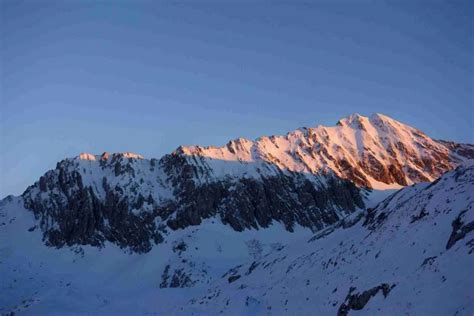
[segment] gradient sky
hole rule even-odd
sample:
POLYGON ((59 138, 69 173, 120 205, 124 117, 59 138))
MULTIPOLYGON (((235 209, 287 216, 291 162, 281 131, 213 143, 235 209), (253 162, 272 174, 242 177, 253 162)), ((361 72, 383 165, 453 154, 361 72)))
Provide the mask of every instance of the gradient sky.
POLYGON ((253 4, 247 1, 156 3, 141 1, 21 1, 1 0, 0 160, 0 197, 20 193, 60 160, 84 152, 94 153, 128 151, 140 153, 147 157, 159 157, 181 144, 220 145, 240 136, 253 139, 263 135, 282 134, 301 126, 332 125, 340 118, 356 112, 366 115, 379 112, 421 129, 432 137, 473 143, 473 88, 474 84, 473 39, 474 1, 346 1, 331 1, 292 5, 272 2, 253 4))

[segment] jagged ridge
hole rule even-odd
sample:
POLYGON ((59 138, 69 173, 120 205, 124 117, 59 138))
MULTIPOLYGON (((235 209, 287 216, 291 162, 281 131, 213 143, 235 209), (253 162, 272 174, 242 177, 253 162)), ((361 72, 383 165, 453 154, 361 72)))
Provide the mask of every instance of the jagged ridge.
POLYGON ((238 231, 251 228, 268 227, 274 221, 280 221, 290 232, 296 224, 316 231, 331 224, 364 205, 360 187, 372 187, 381 185, 401 185, 430 180, 459 163, 473 156, 473 146, 432 140, 422 132, 379 114, 368 118, 356 114, 339 121, 336 127, 301 128, 284 136, 262 137, 255 141, 237 139, 222 147, 180 147, 172 153, 161 158, 148 160, 137 154, 129 153, 93 155, 82 154, 75 158, 62 160, 54 170, 49 171, 22 195, 26 207, 34 212, 49 244, 60 247, 64 245, 85 244, 100 246, 107 240, 139 252, 149 251, 154 243, 160 243, 167 229, 177 229, 200 224, 203 219, 218 216, 221 221, 238 231))
POLYGON ((316 174, 322 172, 332 171, 341 178, 348 179, 362 187, 376 188, 399 187, 425 181, 432 181, 445 172, 452 169, 464 160, 474 158, 474 146, 467 144, 458 144, 451 142, 433 140, 422 132, 416 129, 381 114, 377 114, 367 117, 357 114, 353 114, 346 118, 339 120, 336 126, 332 127, 319 126, 314 128, 302 128, 281 136, 262 137, 254 141, 241 138, 232 141, 222 147, 203 147, 199 146, 181 147, 180 151, 188 155, 192 155, 225 161, 254 162, 264 161, 272 164, 283 170, 316 174))

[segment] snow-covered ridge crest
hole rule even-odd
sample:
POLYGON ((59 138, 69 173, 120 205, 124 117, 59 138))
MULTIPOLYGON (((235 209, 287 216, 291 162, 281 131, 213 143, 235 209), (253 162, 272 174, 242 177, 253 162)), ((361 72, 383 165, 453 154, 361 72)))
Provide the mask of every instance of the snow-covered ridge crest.
POLYGON ((228 161, 243 161, 248 162, 255 161, 255 158, 252 154, 252 150, 255 144, 253 141, 243 138, 238 138, 231 141, 226 144, 227 145, 221 147, 211 146, 201 147, 203 146, 182 146, 178 148, 179 152, 186 155, 196 155, 209 158, 228 161))
POLYGON ((80 160, 89 160, 94 161, 96 160, 96 156, 92 154, 88 153, 81 153, 76 157, 80 160))
POLYGON ((221 147, 183 146, 179 148, 179 153, 190 156, 197 156, 216 161, 257 162, 271 164, 283 170, 313 174, 330 171, 342 178, 348 179, 360 186, 382 189, 397 188, 419 182, 432 181, 466 160, 474 157, 474 146, 466 144, 450 144, 432 139, 419 130, 379 113, 366 117, 356 113, 338 121, 336 126, 319 126, 312 128, 302 127, 283 136, 264 136, 253 141, 241 138, 232 141, 221 147))
MULTIPOLYGON (((212 178, 218 179, 229 176, 234 177, 259 177, 263 173, 273 173, 278 170, 314 175, 330 173, 353 182, 358 186, 379 189, 394 189, 420 182, 433 181, 445 172, 474 157, 474 146, 469 144, 460 144, 433 139, 419 130, 379 113, 374 114, 368 117, 355 113, 341 119, 333 126, 303 127, 281 136, 264 136, 254 140, 238 138, 221 147, 213 146, 181 146, 171 154, 192 158, 187 161, 197 168, 208 170, 207 174, 212 178)), ((128 152, 121 153, 96 155, 83 153, 78 156, 78 160, 99 161, 106 161, 111 157, 114 162, 117 158, 145 159, 140 155, 128 152)), ((196 180, 203 178, 196 174, 196 180)))
POLYGON ((110 154, 107 152, 105 152, 101 155, 96 155, 89 153, 82 152, 77 157, 76 155, 75 159, 82 160, 88 160, 92 161, 101 160, 105 160, 109 159, 109 157, 115 158, 119 158, 121 157, 125 158, 140 159, 145 159, 142 155, 130 152, 122 152, 110 154))

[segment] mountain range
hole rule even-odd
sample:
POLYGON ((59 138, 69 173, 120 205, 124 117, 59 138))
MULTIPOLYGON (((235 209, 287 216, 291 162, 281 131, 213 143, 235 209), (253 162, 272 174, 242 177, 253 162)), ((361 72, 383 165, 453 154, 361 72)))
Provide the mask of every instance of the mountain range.
POLYGON ((361 310, 374 314, 472 314, 474 307, 472 268, 473 230, 474 145, 432 139, 421 131, 381 114, 368 117, 353 114, 330 127, 299 128, 283 136, 267 136, 252 140, 238 138, 221 147, 182 146, 159 159, 148 159, 133 153, 82 154, 61 161, 18 197, 8 196, 0 202, 0 274, 4 276, 0 312, 34 314, 63 313, 86 314, 252 314, 346 314, 361 310))

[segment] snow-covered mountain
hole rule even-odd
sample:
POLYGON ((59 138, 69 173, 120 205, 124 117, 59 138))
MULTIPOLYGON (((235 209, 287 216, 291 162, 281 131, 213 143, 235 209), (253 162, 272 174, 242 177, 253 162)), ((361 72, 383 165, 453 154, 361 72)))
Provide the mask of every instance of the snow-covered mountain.
POLYGON ((473 286, 474 196, 474 167, 471 162, 447 173, 433 183, 422 183, 397 191, 373 208, 356 211, 315 234, 296 224, 292 234, 276 221, 266 229, 237 231, 213 217, 203 220, 201 225, 166 231, 164 241, 145 253, 125 253, 111 242, 105 241, 103 248, 87 245, 56 248, 45 246, 34 213, 25 208, 23 197, 8 197, 0 203, 0 303, 0 314, 47 315, 51 314, 136 315, 216 315, 283 315, 352 315, 357 313, 382 315, 472 315, 474 308, 473 286))
POLYGON ((25 191, 22 197, 25 207, 34 213, 47 244, 58 247, 76 245, 102 246, 107 240, 136 252, 146 252, 163 240, 168 231, 198 225, 205 219, 214 218, 238 231, 268 227, 275 222, 281 222, 289 232, 297 225, 316 231, 334 223, 345 216, 363 207, 367 188, 397 188, 414 183, 433 180, 462 162, 474 157, 474 146, 433 140, 420 131, 380 114, 368 118, 355 114, 339 121, 335 127, 302 128, 281 136, 262 137, 254 141, 239 138, 222 147, 180 147, 174 152, 159 159, 145 159, 140 155, 128 153, 94 155, 84 153, 72 159, 66 159, 58 163, 56 169, 49 171, 25 191))
POLYGON ((474 146, 432 139, 416 129, 379 114, 369 118, 354 114, 332 127, 301 128, 282 136, 263 137, 253 141, 240 138, 222 147, 182 147, 159 159, 146 159, 139 154, 125 153, 94 155, 85 153, 60 162, 18 197, 10 196, 0 201, 0 313, 51 314, 210 314, 296 314, 351 313, 356 310, 394 314, 407 313, 472 314, 472 285, 472 199, 474 146), (425 183, 405 188, 371 209, 388 191, 420 182, 431 181, 459 165, 463 166, 430 184, 425 183), (439 298, 449 294, 455 296, 441 306, 439 298))
MULTIPOLYGON (((346 118, 339 120, 336 126, 330 127, 320 126, 313 128, 301 128, 282 136, 261 137, 255 141, 239 138, 222 147, 181 147, 181 151, 187 155, 222 161, 257 162, 265 162, 276 166, 282 170, 315 174, 332 171, 339 177, 350 180, 359 186, 378 189, 397 188, 419 182, 432 181, 467 158, 474 158, 474 146, 434 140, 418 130, 381 114, 375 114, 370 117, 365 117, 358 114, 353 114, 346 118)), ((225 168, 213 168, 214 174, 226 175, 230 172, 225 168)), ((244 172, 248 174, 254 171, 247 168, 244 172)))

